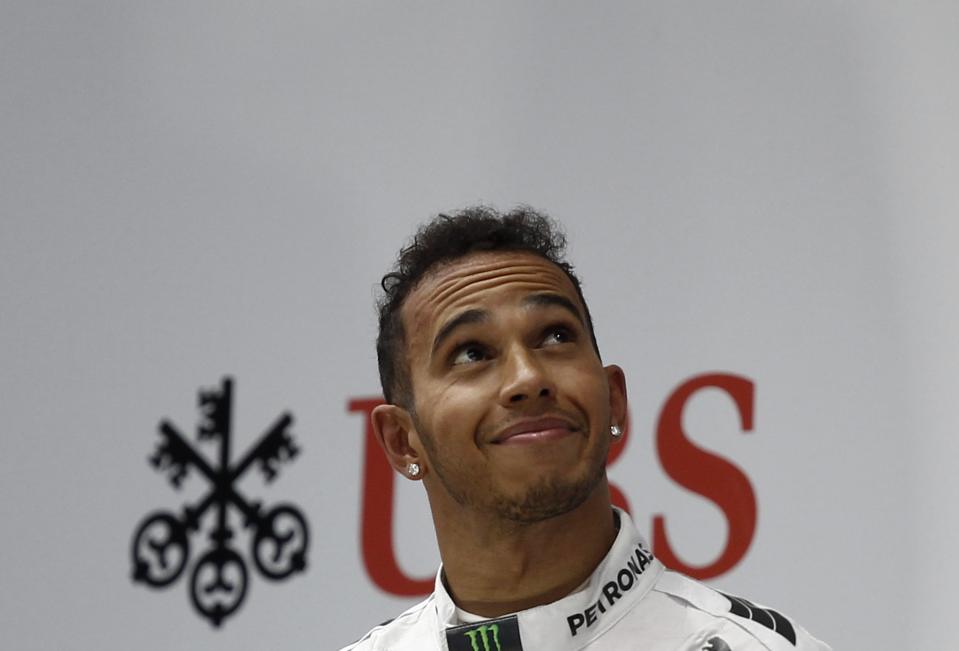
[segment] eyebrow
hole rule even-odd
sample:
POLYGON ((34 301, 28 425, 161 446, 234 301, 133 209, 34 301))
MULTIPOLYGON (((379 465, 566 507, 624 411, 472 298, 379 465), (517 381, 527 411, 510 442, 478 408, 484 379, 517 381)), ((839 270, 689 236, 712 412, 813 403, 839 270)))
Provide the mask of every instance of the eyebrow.
POLYGON ((576 305, 566 297, 561 295, 550 293, 538 293, 527 296, 522 303, 524 307, 544 307, 557 306, 563 308, 571 313, 584 328, 586 324, 583 317, 576 305))
POLYGON ((485 322, 489 319, 489 314, 486 310, 473 309, 469 309, 458 315, 446 323, 437 334, 433 341, 432 352, 434 353, 438 350, 445 340, 449 338, 453 332, 461 326, 485 322))
MULTIPOLYGON (((444 324, 434 339, 432 349, 434 354, 453 333, 457 329, 462 326, 486 322, 489 318, 489 314, 486 310, 472 309, 463 312, 444 324)), ((547 307, 558 306, 571 313, 584 328, 586 326, 582 314, 572 301, 561 295, 549 293, 537 293, 525 297, 522 302, 522 307, 547 307)))

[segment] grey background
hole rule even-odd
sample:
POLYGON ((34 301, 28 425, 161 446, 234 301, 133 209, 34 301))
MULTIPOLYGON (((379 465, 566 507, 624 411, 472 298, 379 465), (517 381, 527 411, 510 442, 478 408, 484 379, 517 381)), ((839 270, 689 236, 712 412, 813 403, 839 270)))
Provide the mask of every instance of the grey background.
MULTIPOLYGON (((953 3, 433 3, 4 3, 0 7, 0 320, 0 628, 6 649, 337 649, 413 602, 378 593, 364 574, 358 550, 362 423, 345 409, 348 398, 377 394, 372 306, 375 284, 415 225, 434 213, 479 201, 506 207, 523 201, 549 212, 566 224, 605 357, 627 369, 634 422, 633 440, 610 476, 628 493, 641 529, 664 512, 683 558, 705 562, 721 550, 726 523, 713 505, 670 482, 656 461, 652 438, 658 409, 674 386, 698 372, 721 370, 747 375, 757 382, 756 431, 744 437, 725 398, 705 392, 691 403, 684 423, 696 441, 744 467, 757 493, 761 520, 748 557, 715 585, 780 608, 839 650, 945 647, 959 565, 952 552, 959 530, 955 510, 956 288, 959 11, 953 3), (308 574, 277 585, 254 575, 244 609, 217 632, 191 612, 183 579, 164 593, 130 583, 129 544, 134 526, 146 512, 183 502, 146 463, 161 416, 192 429, 196 388, 236 375, 238 448, 249 443, 283 409, 293 409, 304 453, 273 485, 249 484, 268 501, 293 500, 306 510, 314 533, 308 574)), ((404 483, 398 494, 397 554, 410 575, 429 576, 438 559, 419 487, 404 483)))

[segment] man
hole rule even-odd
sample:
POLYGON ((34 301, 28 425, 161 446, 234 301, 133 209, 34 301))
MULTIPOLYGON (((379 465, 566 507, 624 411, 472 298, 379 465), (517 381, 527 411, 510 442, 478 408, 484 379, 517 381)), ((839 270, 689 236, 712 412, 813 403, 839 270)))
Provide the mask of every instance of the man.
POLYGON ((626 381, 619 366, 602 364, 587 305, 571 265, 563 259, 565 240, 548 218, 524 207, 503 215, 489 208, 471 208, 451 216, 441 215, 421 229, 382 284, 386 294, 379 307, 378 362, 386 403, 371 413, 375 432, 392 466, 410 480, 423 482, 430 505, 442 561, 432 596, 395 619, 370 631, 349 651, 556 651, 633 649, 683 651, 809 650, 829 648, 779 613, 718 592, 665 568, 650 552, 626 513, 612 507, 605 471, 608 447, 620 437, 627 413, 626 381))

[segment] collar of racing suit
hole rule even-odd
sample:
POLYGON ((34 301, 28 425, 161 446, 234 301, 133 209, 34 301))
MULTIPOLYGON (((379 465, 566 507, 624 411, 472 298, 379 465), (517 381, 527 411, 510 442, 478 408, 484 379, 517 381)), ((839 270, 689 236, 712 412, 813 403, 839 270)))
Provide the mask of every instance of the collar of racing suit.
MULTIPOLYGON (((555 602, 515 613, 521 639, 526 649, 550 649, 554 651, 574 651, 582 648, 600 636, 630 611, 649 591, 665 567, 653 556, 628 514, 614 506, 614 511, 619 523, 619 531, 609 552, 591 576, 587 587, 555 602)), ((435 584, 434 600, 439 626, 440 648, 446 648, 446 629, 463 626, 457 617, 456 606, 445 587, 441 566, 435 584)), ((470 626, 481 627, 481 621, 470 626)))

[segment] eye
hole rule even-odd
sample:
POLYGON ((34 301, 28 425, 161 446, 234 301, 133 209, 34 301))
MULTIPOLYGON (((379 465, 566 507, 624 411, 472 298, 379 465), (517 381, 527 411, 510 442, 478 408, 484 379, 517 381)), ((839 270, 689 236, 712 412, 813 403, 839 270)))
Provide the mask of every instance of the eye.
POLYGON ((572 342, 575 341, 575 334, 571 329, 565 326, 558 325, 550 327, 545 331, 543 341, 543 346, 548 346, 572 342))
POLYGON ((452 358, 452 365, 460 365, 469 364, 485 360, 489 357, 486 348, 479 344, 473 343, 467 343, 457 348, 452 358))

